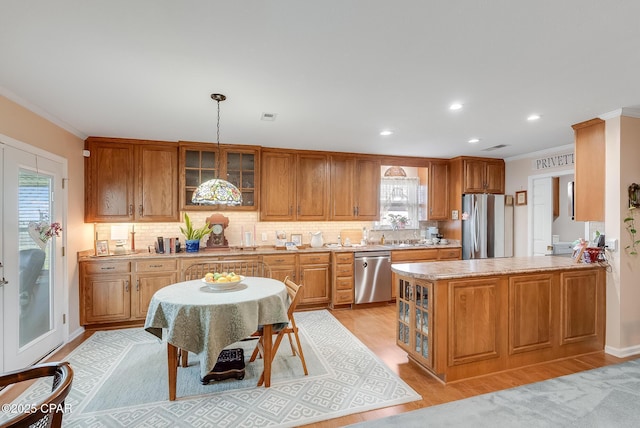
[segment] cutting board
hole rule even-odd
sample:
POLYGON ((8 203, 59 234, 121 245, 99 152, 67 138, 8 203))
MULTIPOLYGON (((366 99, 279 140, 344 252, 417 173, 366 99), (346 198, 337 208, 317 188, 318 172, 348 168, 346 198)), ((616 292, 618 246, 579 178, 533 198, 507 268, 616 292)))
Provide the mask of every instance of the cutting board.
POLYGON ((349 237, 351 244, 360 244, 363 234, 362 229, 344 229, 340 231, 341 244, 344 245, 346 239, 349 237))

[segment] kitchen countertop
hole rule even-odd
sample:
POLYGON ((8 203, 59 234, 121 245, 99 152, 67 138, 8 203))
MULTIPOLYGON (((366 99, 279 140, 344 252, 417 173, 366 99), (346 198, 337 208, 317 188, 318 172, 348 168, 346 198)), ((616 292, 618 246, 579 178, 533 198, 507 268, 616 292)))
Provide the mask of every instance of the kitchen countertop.
POLYGON ((188 253, 183 251, 179 253, 159 254, 154 252, 150 252, 146 249, 142 250, 138 250, 134 253, 118 255, 112 254, 108 256, 93 256, 94 250, 88 250, 78 253, 78 261, 113 260, 119 260, 124 259, 129 260, 170 257, 184 258, 217 257, 263 255, 289 253, 293 254, 300 253, 335 252, 385 251, 405 251, 426 249, 461 248, 460 242, 453 241, 445 245, 396 245, 388 244, 382 245, 376 244, 364 246, 359 245, 355 246, 330 247, 324 246, 320 248, 307 247, 294 250, 277 249, 273 246, 260 246, 255 249, 243 249, 231 247, 227 249, 213 250, 202 250, 196 253, 188 253))
POLYGON ((435 263, 402 263, 392 264, 392 271, 398 274, 412 278, 432 281, 507 274, 530 273, 569 269, 579 269, 601 267, 597 264, 576 263, 572 258, 551 256, 552 257, 521 257, 447 261, 435 263))

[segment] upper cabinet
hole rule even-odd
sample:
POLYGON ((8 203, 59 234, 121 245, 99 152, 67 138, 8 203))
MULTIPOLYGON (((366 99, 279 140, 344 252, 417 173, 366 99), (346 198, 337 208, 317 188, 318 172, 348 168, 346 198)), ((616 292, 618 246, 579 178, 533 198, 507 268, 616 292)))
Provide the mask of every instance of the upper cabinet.
POLYGON ((313 220, 320 221, 328 219, 329 181, 327 155, 322 153, 269 150, 262 150, 260 220, 267 221, 313 220))
POLYGON ((207 143, 200 143, 180 142, 180 209, 191 211, 203 210, 210 211, 214 210, 253 211, 257 210, 258 202, 260 151, 259 147, 253 146, 221 145, 219 150, 217 144, 207 143), (205 205, 194 204, 191 200, 194 191, 202 183, 213 178, 223 178, 236 186, 242 194, 242 202, 241 206, 205 205))
POLYGON ((159 222, 179 220, 178 203, 178 144, 167 142, 88 137, 85 146, 90 155, 85 159, 85 222, 159 222))
POLYGON ((485 193, 504 194, 505 188, 505 171, 504 160, 498 159, 465 158, 463 161, 463 193, 485 193))
POLYGON ((429 167, 428 200, 428 220, 447 220, 449 211, 449 172, 448 161, 431 161, 429 167))
POLYGON ((381 163, 380 159, 364 157, 332 155, 330 162, 331 188, 330 211, 330 220, 378 220, 380 215, 379 195, 380 191, 380 171, 381 163))
POLYGON ((599 118, 572 125, 575 136, 575 184, 574 191, 575 221, 604 221, 605 195, 605 122, 599 118))

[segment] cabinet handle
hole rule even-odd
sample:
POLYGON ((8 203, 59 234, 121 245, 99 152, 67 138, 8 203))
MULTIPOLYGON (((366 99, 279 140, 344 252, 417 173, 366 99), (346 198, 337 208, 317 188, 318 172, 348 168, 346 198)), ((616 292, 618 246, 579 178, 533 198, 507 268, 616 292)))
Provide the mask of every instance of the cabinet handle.
POLYGON ((298 204, 297 209, 297 214, 300 215, 300 207, 298 204))
POLYGON ((289 208, 288 214, 291 215, 292 213, 293 208, 291 205, 289 208))
POLYGON ((161 264, 155 264, 153 265, 149 265, 149 267, 155 268, 159 268, 164 266, 161 264))
POLYGON ((113 266, 105 266, 107 267, 102 267, 99 269, 104 270, 113 270, 116 268, 113 266))
POLYGON ((125 292, 129 292, 129 280, 126 280, 125 283, 125 292))
POLYGON ((133 204, 130 204, 129 207, 129 215, 132 216, 134 211, 133 206, 133 204))
POLYGON ((139 216, 142 217, 143 215, 143 205, 141 205, 143 204, 139 205, 139 216))
POLYGON ((356 217, 359 216, 359 206, 356 206, 356 217))
POLYGON ((280 262, 284 262, 284 259, 276 259, 275 262, 282 263, 280 262))
POLYGON ((356 216, 356 208, 354 205, 353 210, 353 216, 356 216))
POLYGON ((139 291, 140 288, 139 283, 139 279, 137 279, 136 282, 136 291, 139 291))

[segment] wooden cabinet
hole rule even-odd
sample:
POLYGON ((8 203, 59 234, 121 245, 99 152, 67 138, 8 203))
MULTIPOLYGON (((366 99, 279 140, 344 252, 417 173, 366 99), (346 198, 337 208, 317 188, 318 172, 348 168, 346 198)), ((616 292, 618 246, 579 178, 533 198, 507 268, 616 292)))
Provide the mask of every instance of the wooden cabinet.
POLYGON ((599 351, 604 349, 606 273, 599 265, 579 268, 565 268, 511 272, 507 271, 496 275, 444 278, 432 281, 399 274, 395 277, 397 317, 397 344, 408 352, 410 359, 424 367, 444 382, 449 382, 506 370, 599 351))
POLYGON ((491 159, 469 158, 463 160, 463 193, 485 193, 504 194, 505 184, 505 172, 504 161, 499 159, 491 159))
POLYGON ((262 221, 274 221, 309 220, 322 221, 328 218, 329 187, 327 158, 326 154, 285 152, 281 151, 262 151, 262 176, 260 217, 262 221))
POLYGON ((175 259, 152 259, 143 261, 89 261, 80 263, 80 295, 81 309, 80 313, 81 325, 96 325, 108 323, 120 323, 144 320, 151 298, 156 291, 168 285, 178 282, 177 263, 175 259))
POLYGON ((395 250, 391 252, 391 259, 392 263, 403 263, 426 262, 453 260, 461 260, 461 248, 420 248, 418 249, 395 250))
POLYGON ((575 184, 574 191, 575 221, 604 221, 605 200, 605 122, 600 119, 594 119, 573 125, 575 140, 574 148, 575 154, 575 184))
POLYGON ((85 143, 90 156, 85 159, 85 222, 167 222, 179 220, 177 179, 178 157, 178 148, 174 143, 103 138, 89 137, 85 143))
POLYGON ((320 253, 282 254, 266 255, 262 256, 262 260, 271 268, 272 278, 283 280, 287 276, 296 283, 303 284, 303 296, 299 303, 300 306, 311 305, 326 304, 330 302, 330 297, 331 285, 329 273, 330 273, 330 252, 322 252, 320 253))
POLYGON ((412 359, 419 361, 421 365, 431 368, 433 364, 433 344, 430 336, 433 330, 433 284, 429 282, 401 277, 397 282, 398 286, 396 303, 397 323, 396 341, 398 346, 404 349, 412 359))
POLYGON ((131 263, 127 261, 119 262, 89 262, 80 264, 80 273, 81 277, 80 296, 81 311, 80 316, 81 325, 126 321, 130 319, 130 307, 131 263))
POLYGON ((136 262, 134 286, 131 295, 131 315, 132 319, 145 319, 150 301, 155 292, 164 287, 178 282, 177 262, 174 258, 173 260, 162 260, 140 261, 136 262))
POLYGON ((331 187, 330 198, 330 220, 378 220, 380 215, 379 195, 380 191, 380 159, 372 158, 363 158, 351 156, 337 156, 331 156, 330 163, 331 187))
POLYGON ((332 279, 333 283, 332 290, 332 303, 333 307, 349 304, 353 304, 354 300, 354 255, 352 252, 344 253, 336 253, 332 253, 332 279))
POLYGON ((449 174, 448 162, 445 161, 441 162, 431 161, 429 168, 428 199, 428 220, 447 220, 449 216, 449 186, 448 182, 449 174))
POLYGON ((319 253, 299 254, 299 261, 300 283, 303 284, 303 296, 300 302, 301 305, 322 304, 326 304, 330 302, 331 298, 330 291, 331 291, 330 270, 330 253, 329 252, 319 253))
POLYGON ((190 210, 222 211, 226 210, 241 211, 253 211, 257 210, 259 199, 260 167, 260 148, 256 146, 221 145, 219 151, 217 145, 206 143, 180 142, 180 210, 190 210), (191 200, 193 193, 200 184, 216 177, 223 178, 236 186, 242 194, 242 204, 238 206, 212 205, 204 205, 194 204, 191 200))

